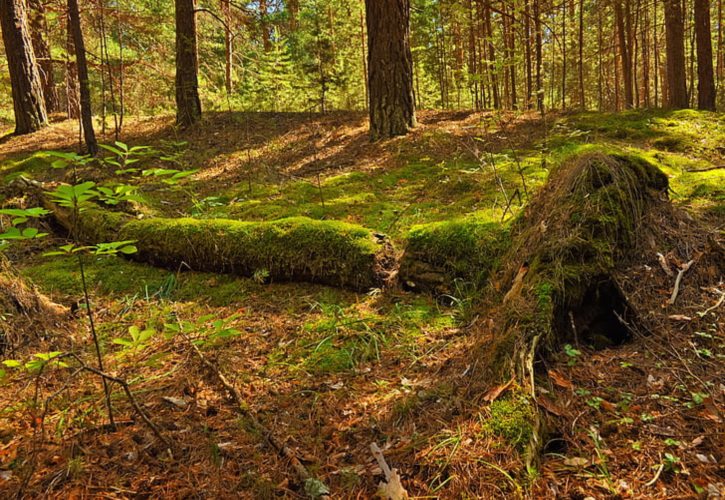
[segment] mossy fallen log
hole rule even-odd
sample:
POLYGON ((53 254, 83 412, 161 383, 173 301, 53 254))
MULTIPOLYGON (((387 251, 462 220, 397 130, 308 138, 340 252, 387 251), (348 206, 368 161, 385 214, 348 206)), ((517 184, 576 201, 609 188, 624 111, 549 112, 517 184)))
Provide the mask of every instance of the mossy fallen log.
MULTIPOLYGON (((622 322, 636 322, 636 315, 618 286, 614 273, 632 260, 638 246, 646 215, 666 202, 668 179, 662 171, 639 157, 619 154, 589 153, 572 158, 550 174, 549 180, 512 227, 512 245, 503 258, 503 267, 498 278, 506 293, 494 314, 497 319, 495 332, 482 333, 482 344, 475 354, 486 368, 481 378, 489 383, 515 378, 520 386, 529 392, 533 405, 536 360, 565 342, 577 340, 589 344, 616 344, 627 340, 629 332, 622 322)), ((530 466, 541 446, 541 426, 537 417, 527 451, 527 461, 530 466)))
POLYGON ((458 279, 478 287, 486 283, 491 272, 498 267, 502 255, 510 243, 509 229, 500 223, 482 221, 474 217, 458 219, 415 226, 407 233, 405 244, 405 250, 400 262, 399 278, 403 287, 416 291, 424 291, 437 294, 455 291, 455 284, 458 279))
POLYGON ((223 219, 163 218, 134 219, 123 213, 93 208, 82 211, 74 225, 72 217, 62 216, 57 219, 69 230, 74 227, 80 239, 88 244, 118 240, 135 240, 138 251, 129 258, 174 270, 190 270, 233 274, 251 277, 266 281, 301 281, 361 290, 385 286, 393 280, 397 270, 395 254, 392 244, 386 237, 359 226, 337 221, 322 221, 301 217, 289 218, 267 222, 247 222, 223 219))

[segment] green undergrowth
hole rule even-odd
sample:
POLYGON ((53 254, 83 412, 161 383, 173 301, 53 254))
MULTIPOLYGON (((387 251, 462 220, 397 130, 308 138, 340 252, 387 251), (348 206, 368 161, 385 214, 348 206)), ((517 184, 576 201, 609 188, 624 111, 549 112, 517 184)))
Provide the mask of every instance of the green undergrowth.
POLYGON ((303 324, 296 340, 291 346, 279 347, 269 355, 267 369, 284 368, 320 375, 346 372, 361 368, 367 363, 380 363, 389 361, 391 356, 412 360, 424 353, 426 337, 456 326, 452 309, 440 308, 431 298, 420 296, 400 296, 394 301, 372 298, 352 304, 331 293, 325 293, 309 305, 315 315, 303 324))

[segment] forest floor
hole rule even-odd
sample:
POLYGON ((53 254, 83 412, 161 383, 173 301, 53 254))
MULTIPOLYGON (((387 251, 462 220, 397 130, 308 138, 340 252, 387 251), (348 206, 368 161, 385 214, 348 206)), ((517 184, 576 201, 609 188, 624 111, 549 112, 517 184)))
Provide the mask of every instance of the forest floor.
MULTIPOLYGON (((394 289, 358 293, 314 284, 284 283, 193 271, 172 272, 113 256, 87 258, 86 271, 107 371, 126 380, 143 407, 177 448, 172 455, 135 416, 120 387, 111 395, 121 426, 108 429, 100 380, 90 374, 74 375, 61 368, 39 374, 18 369, 38 352, 61 351, 92 353, 79 270, 74 256, 42 256, 64 242, 52 237, 20 243, 5 251, 16 267, 54 301, 72 307, 74 316, 7 349, 0 388, 0 489, 35 497, 302 498, 305 491, 288 464, 249 423, 249 413, 239 412, 184 339, 168 335, 169 325, 183 322, 196 332, 229 331, 229 338, 203 345, 204 354, 239 389, 249 409, 270 431, 294 449, 300 461, 330 488, 334 498, 370 498, 383 476, 369 449, 376 442, 412 497, 421 498, 704 498, 724 491, 725 308, 722 304, 723 275, 707 283, 681 282, 687 298, 668 308, 654 302, 648 314, 661 317, 664 327, 607 349, 575 344, 539 366, 549 392, 538 402, 553 422, 539 468, 525 469, 518 433, 526 433, 527 415, 491 402, 491 393, 470 398, 472 349, 489 323, 484 296, 461 283, 446 299, 394 289), (133 339, 131 330, 151 332, 142 342, 133 339), (510 419, 502 433, 500 419, 510 419)), ((421 111, 420 126, 407 136, 370 145, 363 113, 208 113, 198 128, 184 132, 174 129, 172 116, 127 118, 122 137, 124 144, 154 148, 124 166, 152 172, 115 174, 112 165, 82 170, 83 179, 103 184, 121 181, 139 186, 138 216, 220 218, 259 221, 298 216, 356 223, 402 242, 413 226, 460 218, 509 223, 554 168, 573 155, 595 148, 629 152, 650 160, 669 176, 671 201, 722 243, 725 226, 725 115, 695 111, 555 114, 504 114, 421 111), (186 173, 176 183, 156 167, 186 173)), ((0 138, 0 179, 5 185, 22 175, 51 185, 70 179, 68 170, 54 169, 48 150, 71 151, 77 146, 77 124, 63 120, 33 135, 0 138)), ((644 265, 620 275, 634 289, 649 289, 666 302, 673 282, 662 270, 655 254, 644 265)))

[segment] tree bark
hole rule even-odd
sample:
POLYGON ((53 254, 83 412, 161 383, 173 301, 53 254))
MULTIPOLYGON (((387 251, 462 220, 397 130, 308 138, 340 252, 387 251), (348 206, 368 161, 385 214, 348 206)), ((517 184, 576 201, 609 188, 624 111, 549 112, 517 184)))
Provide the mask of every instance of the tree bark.
POLYGON ((684 23, 682 0, 664 0, 666 47, 666 63, 668 106, 672 108, 688 108, 685 60, 684 23))
POLYGON ((94 157, 98 153, 98 148, 93 127, 92 114, 92 108, 85 46, 82 32, 78 2, 77 0, 68 0, 69 29, 72 35, 76 53, 76 57, 80 98, 81 123, 82 123, 84 139, 86 144, 87 152, 94 157))
POLYGON ((698 94, 698 108, 706 110, 715 110, 715 100, 716 94, 713 67, 713 61, 710 20, 710 0, 694 0, 695 31, 697 47, 698 94))
POLYGON ((177 112, 176 117, 176 124, 182 127, 189 127, 199 120, 201 116, 201 106, 198 91, 198 57, 194 0, 175 0, 176 42, 176 75, 175 79, 177 112))
POLYGON ((47 24, 45 16, 45 7, 41 0, 28 0, 27 3, 29 11, 28 18, 30 32, 32 44, 39 70, 40 76, 47 113, 53 112, 58 110, 58 99, 54 80, 52 58, 49 44, 45 36, 47 29, 47 24))
POLYGON ((414 99, 412 58, 409 39, 410 31, 409 25, 410 5, 409 0, 366 0, 370 105, 370 137, 374 140, 405 134, 416 125, 414 99))
POLYGON ((616 0, 614 3, 615 14, 622 66, 622 72, 624 84, 625 106, 629 110, 634 107, 632 67, 631 48, 625 26, 624 14, 622 8, 621 0, 616 0))
POLYGON ((18 0, 0 0, 0 21, 10 77, 15 118, 15 134, 23 134, 33 132, 47 124, 47 116, 40 75, 36 62, 22 1, 18 0))

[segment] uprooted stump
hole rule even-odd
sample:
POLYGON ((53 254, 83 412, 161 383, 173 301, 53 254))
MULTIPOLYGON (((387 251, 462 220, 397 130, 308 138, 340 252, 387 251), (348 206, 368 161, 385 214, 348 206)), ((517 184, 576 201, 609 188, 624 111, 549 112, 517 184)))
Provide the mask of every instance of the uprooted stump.
POLYGON ((406 236, 405 251, 401 258, 399 274, 400 282, 404 288, 414 291, 422 291, 437 294, 453 292, 458 279, 476 286, 485 285, 491 272, 498 267, 502 255, 510 243, 509 230, 501 224, 481 221, 475 218, 463 218, 450 221, 446 221, 414 226, 406 236))
MULTIPOLYGON (((534 363, 538 357, 567 341, 577 341, 604 347, 626 341, 630 333, 625 325, 636 320, 636 315, 617 284, 613 272, 630 261, 639 243, 638 239, 646 214, 666 200, 668 181, 664 173, 640 157, 616 154, 589 153, 573 158, 551 173, 549 180, 512 227, 512 246, 504 257, 500 280, 506 293, 498 310, 498 330, 477 354, 485 360, 487 380, 507 380, 514 376, 520 385, 534 397, 534 363)), ((528 448, 527 461, 534 460, 540 447, 538 418, 528 448)))
MULTIPOLYGON (((393 278, 397 270, 394 248, 388 238, 356 225, 335 221, 322 221, 301 217, 290 218, 267 222, 247 222, 223 219, 163 218, 133 219, 122 213, 93 208, 82 212, 74 227, 82 240, 90 243, 120 240, 135 240, 138 251, 129 258, 174 270, 188 270, 227 273, 251 277, 266 281, 298 281, 324 284, 360 290, 386 286, 393 278)), ((74 225, 71 217, 57 219, 69 229, 74 225)))

